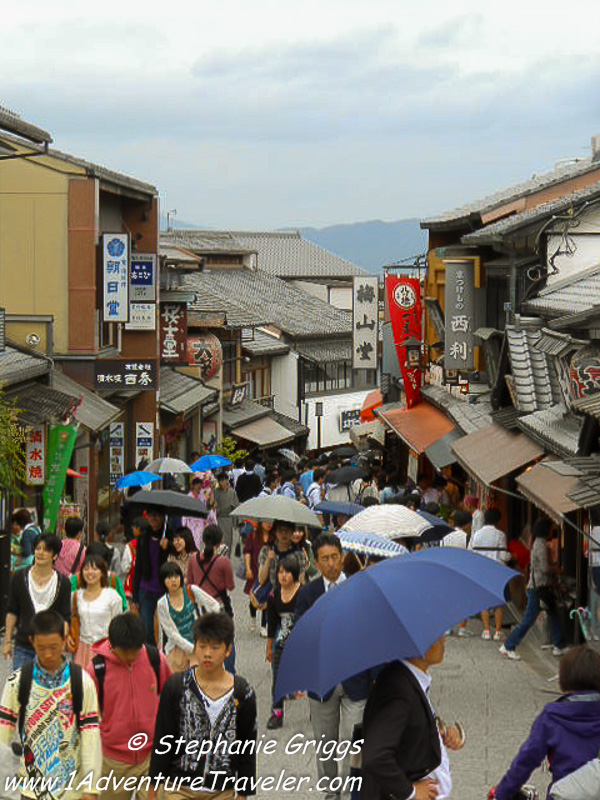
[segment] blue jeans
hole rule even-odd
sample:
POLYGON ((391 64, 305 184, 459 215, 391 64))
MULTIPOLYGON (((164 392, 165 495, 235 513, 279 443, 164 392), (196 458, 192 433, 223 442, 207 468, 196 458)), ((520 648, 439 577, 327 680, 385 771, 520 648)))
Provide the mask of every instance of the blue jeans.
MULTIPOLYGON (((514 651, 521 642, 527 633, 534 625, 540 613, 541 609, 539 599, 534 589, 526 589, 527 602, 525 612, 521 621, 513 631, 511 632, 504 645, 506 650, 514 651)), ((551 624, 553 642, 556 647, 561 648, 565 646, 564 636, 557 616, 554 610, 548 612, 551 624)))
POLYGON ((19 645, 15 644, 14 647, 12 667, 13 667, 13 671, 20 669, 27 663, 34 660, 35 656, 35 652, 33 648, 25 648, 19 645))
POLYGON ((146 643, 155 645, 154 620, 155 613, 158 601, 161 595, 140 588, 139 593, 139 608, 140 616, 146 628, 146 643))

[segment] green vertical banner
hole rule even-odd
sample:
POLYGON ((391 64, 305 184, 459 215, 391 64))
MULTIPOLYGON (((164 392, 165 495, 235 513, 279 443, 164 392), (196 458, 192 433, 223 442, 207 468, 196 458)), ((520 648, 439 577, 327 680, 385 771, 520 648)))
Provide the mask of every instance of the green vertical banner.
POLYGON ((54 533, 57 525, 61 498, 65 483, 67 471, 71 458, 78 430, 73 426, 52 425, 49 430, 46 471, 46 481, 43 493, 44 514, 43 519, 45 531, 54 533))

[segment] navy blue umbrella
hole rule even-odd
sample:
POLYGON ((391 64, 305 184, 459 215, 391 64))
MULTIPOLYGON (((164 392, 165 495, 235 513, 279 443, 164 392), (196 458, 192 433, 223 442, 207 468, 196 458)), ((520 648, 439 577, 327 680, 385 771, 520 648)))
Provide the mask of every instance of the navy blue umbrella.
POLYGON ((223 456, 212 454, 201 457, 190 466, 192 471, 203 471, 221 468, 232 464, 231 460, 223 456))
POLYGON ((330 501, 326 500, 315 506, 314 510, 320 513, 324 513, 336 515, 343 515, 348 517, 352 517, 362 511, 364 507, 361 505, 356 503, 340 501, 330 501))
POLYGON ((295 625, 283 651, 275 692, 275 700, 296 691, 308 690, 322 696, 340 682, 363 671, 395 659, 420 657, 451 627, 476 612, 505 603, 505 585, 516 573, 495 561, 470 551, 453 548, 436 548, 384 561, 353 576, 321 597, 295 625))
POLYGON ((431 527, 418 537, 417 543, 420 543, 438 541, 454 530, 453 526, 441 518, 422 510, 417 510, 416 513, 428 522, 430 523, 431 527))

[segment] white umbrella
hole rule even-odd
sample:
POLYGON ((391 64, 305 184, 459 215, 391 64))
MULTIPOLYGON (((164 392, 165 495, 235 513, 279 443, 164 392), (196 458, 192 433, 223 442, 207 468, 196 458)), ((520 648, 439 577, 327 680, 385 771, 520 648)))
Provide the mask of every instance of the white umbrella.
POLYGON ((258 520, 272 520, 285 521, 295 525, 316 527, 321 528, 321 523, 316 514, 305 505, 291 498, 279 495, 252 498, 239 505, 230 513, 230 517, 258 520))
POLYGON ((301 460, 300 456, 289 448, 282 448, 277 451, 286 458, 290 462, 293 464, 297 464, 301 460))
POLYGON ((432 527, 431 523, 405 506, 393 504, 383 504, 385 505, 370 506, 354 516, 342 527, 340 533, 344 531, 351 531, 375 533, 391 539, 418 537, 432 527))
POLYGON ((168 457, 154 460, 146 468, 147 471, 157 474, 186 474, 194 472, 183 460, 168 457))

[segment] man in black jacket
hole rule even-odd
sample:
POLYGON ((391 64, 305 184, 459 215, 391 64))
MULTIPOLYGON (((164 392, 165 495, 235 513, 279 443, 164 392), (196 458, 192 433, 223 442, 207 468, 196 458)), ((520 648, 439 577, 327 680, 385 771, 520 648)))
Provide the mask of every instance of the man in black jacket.
POLYGON ((436 718, 428 694, 431 679, 428 673, 429 667, 443 662, 446 637, 442 637, 431 646, 423 658, 392 662, 385 667, 378 677, 367 701, 363 721, 362 780, 361 797, 365 800, 439 800, 450 797, 452 782, 446 748, 454 750, 461 748, 465 738, 456 726, 443 726, 436 718))
POLYGON ((239 502, 242 503, 259 495, 262 489, 262 482, 259 476, 254 470, 255 465, 253 459, 247 458, 244 463, 245 471, 239 475, 236 484, 235 489, 239 502))
MULTIPOLYGON (((323 698, 310 696, 310 716, 315 738, 318 742, 323 736, 323 742, 338 741, 352 741, 355 726, 360 724, 366 699, 371 683, 369 673, 361 673, 338 685, 323 698)), ((315 541, 313 547, 316 565, 321 573, 320 577, 310 582, 299 591, 294 619, 298 620, 327 591, 335 591, 335 587, 346 578, 342 570, 343 560, 340 538, 333 534, 321 534, 315 541)), ((324 789, 324 800, 345 800, 350 797, 349 785, 345 780, 349 775, 349 755, 339 762, 331 758, 322 760, 317 753, 317 770, 321 785, 324 789), (337 787, 338 763, 343 784, 342 788, 326 790, 325 786, 337 787)))

